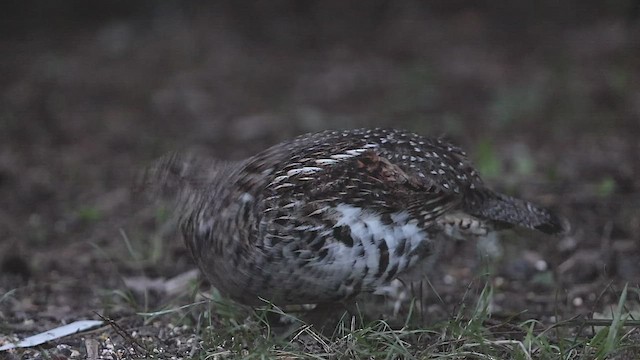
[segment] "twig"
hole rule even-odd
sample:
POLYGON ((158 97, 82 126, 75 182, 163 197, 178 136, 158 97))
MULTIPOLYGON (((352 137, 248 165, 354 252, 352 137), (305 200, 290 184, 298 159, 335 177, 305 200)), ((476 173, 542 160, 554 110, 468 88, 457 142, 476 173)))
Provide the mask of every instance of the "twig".
POLYGON ((123 338, 130 348, 134 350, 134 354, 139 355, 137 350, 141 351, 145 356, 148 355, 148 351, 135 339, 127 332, 115 321, 96 312, 95 313, 96 315, 109 324, 118 335, 123 338))

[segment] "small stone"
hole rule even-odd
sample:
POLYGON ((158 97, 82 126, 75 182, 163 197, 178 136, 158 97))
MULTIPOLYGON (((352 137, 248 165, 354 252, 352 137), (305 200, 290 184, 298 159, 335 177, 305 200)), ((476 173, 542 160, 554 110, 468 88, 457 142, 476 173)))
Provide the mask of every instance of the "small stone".
POLYGON ((572 301, 573 306, 578 307, 582 306, 583 304, 583 299, 580 297, 575 297, 572 301))

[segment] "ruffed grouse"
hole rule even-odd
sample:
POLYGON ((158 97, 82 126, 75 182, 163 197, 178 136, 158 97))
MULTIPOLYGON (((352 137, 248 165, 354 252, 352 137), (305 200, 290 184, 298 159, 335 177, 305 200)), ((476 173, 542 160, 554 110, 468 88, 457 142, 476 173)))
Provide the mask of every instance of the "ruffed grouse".
POLYGON ((544 208, 488 189, 462 150, 444 140, 427 138, 410 132, 390 129, 359 129, 308 134, 276 145, 241 162, 223 162, 176 154, 166 156, 146 172, 146 183, 177 191, 179 195, 179 223, 186 243, 201 270, 217 289, 239 302, 250 305, 262 304, 262 298, 279 305, 334 302, 348 300, 360 293, 375 293, 408 270, 433 255, 434 240, 440 235, 482 235, 494 229, 516 226, 534 229, 550 234, 561 233, 565 227, 565 222, 544 208))

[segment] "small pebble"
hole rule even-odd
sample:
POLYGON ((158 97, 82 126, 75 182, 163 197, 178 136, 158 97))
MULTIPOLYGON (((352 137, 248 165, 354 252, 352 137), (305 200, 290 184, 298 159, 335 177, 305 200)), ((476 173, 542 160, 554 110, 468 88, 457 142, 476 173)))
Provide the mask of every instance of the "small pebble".
POLYGON ((583 305, 583 299, 580 297, 575 297, 572 302, 575 307, 579 307, 583 305))

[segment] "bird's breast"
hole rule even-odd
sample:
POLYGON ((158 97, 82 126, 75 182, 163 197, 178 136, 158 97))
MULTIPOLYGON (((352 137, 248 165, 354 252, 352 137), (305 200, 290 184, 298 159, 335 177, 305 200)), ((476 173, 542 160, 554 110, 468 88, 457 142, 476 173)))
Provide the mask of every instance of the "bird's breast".
POLYGON ((399 273, 405 270, 426 254, 422 251, 429 240, 426 232, 418 226, 418 220, 412 219, 406 211, 387 214, 379 214, 363 208, 343 203, 335 207, 335 221, 334 229, 343 229, 333 233, 336 240, 330 252, 338 264, 351 259, 352 266, 351 270, 353 274, 360 274, 365 286, 376 286, 380 283, 390 281, 399 273), (348 232, 350 239, 346 240, 340 235, 348 232), (353 242, 353 246, 348 245, 353 242))

